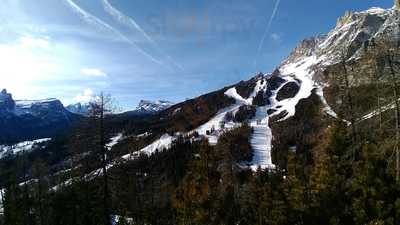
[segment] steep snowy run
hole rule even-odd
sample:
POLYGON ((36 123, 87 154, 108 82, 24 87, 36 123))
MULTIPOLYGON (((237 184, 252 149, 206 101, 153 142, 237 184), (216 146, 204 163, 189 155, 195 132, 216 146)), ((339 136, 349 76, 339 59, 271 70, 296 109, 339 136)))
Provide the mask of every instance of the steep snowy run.
POLYGON ((136 152, 122 156, 121 158, 125 160, 130 160, 134 159, 143 154, 149 156, 153 154, 158 150, 160 151, 165 149, 169 149, 174 141, 175 141, 177 137, 175 136, 171 136, 167 134, 164 134, 164 135, 154 142, 146 147, 136 152))

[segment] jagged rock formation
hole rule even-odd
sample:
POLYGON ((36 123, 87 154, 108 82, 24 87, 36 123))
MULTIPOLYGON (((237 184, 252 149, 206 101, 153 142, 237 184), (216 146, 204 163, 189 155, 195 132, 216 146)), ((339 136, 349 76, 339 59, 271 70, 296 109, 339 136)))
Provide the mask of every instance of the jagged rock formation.
POLYGON ((352 21, 354 19, 353 15, 354 16, 353 12, 349 11, 346 11, 344 15, 337 20, 336 28, 337 27, 342 27, 343 25, 348 23, 352 21))
POLYGON ((304 40, 293 50, 289 56, 283 63, 285 64, 293 62, 302 57, 309 56, 313 55, 315 52, 317 47, 321 42, 325 40, 326 36, 327 35, 317 35, 319 36, 309 38, 304 40))

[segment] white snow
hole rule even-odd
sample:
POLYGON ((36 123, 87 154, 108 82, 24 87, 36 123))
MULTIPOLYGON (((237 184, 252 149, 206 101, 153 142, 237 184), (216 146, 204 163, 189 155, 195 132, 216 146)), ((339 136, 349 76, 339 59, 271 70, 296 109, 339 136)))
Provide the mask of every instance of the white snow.
POLYGON ((126 220, 125 221, 129 224, 132 224, 133 222, 133 218, 125 217, 123 217, 119 215, 112 215, 111 218, 112 216, 111 221, 112 219, 111 224, 113 225, 117 225, 118 223, 122 218, 126 220))
POLYGON ((272 132, 270 128, 268 123, 269 121, 269 117, 267 111, 269 107, 258 107, 256 112, 256 116, 250 124, 253 129, 253 134, 252 134, 250 142, 253 149, 253 158, 250 164, 250 168, 255 171, 259 168, 264 169, 274 169, 275 165, 272 162, 271 155, 272 143, 271 145, 272 137, 272 132))
POLYGON ((52 139, 50 138, 42 138, 44 139, 39 139, 31 141, 26 141, 18 143, 14 145, 0 145, 0 159, 10 155, 15 155, 23 151, 29 152, 29 151, 33 150, 33 149, 35 145, 43 143, 48 142, 52 139))
POLYGON ((369 9, 365 11, 364 11, 360 13, 375 14, 382 14, 387 12, 388 11, 384 9, 379 7, 373 7, 369 9))
MULTIPOLYGON (((158 150, 169 149, 176 138, 175 136, 171 136, 167 134, 165 134, 159 139, 155 141, 151 144, 144 148, 136 152, 129 154, 124 155, 119 158, 114 160, 105 167, 107 171, 113 167, 117 164, 119 160, 133 160, 143 154, 150 156, 158 150)), ((103 168, 99 168, 89 173, 84 176, 84 179, 89 180, 93 179, 98 176, 101 176, 103 173, 103 168)), ((55 186, 50 189, 54 191, 58 191, 60 187, 65 186, 71 185, 73 178, 67 180, 62 183, 55 186)), ((114 141, 115 140, 120 137, 122 138, 122 135, 118 135, 114 137, 114 141)))
POLYGON ((250 99, 245 99, 237 93, 237 91, 235 87, 228 89, 224 94, 229 97, 234 98, 237 103, 238 104, 249 105, 251 104, 250 99))
MULTIPOLYGON (((206 137, 211 145, 215 145, 218 141, 219 136, 226 131, 240 126, 241 124, 230 121, 228 122, 224 121, 226 114, 229 113, 235 114, 241 105, 252 105, 253 100, 261 90, 266 90, 267 83, 266 79, 263 78, 258 80, 254 89, 249 98, 245 99, 237 93, 236 88, 231 88, 224 93, 226 95, 235 99, 236 103, 233 105, 222 110, 214 117, 209 121, 195 130, 200 134, 206 137), (211 130, 216 130, 208 136, 206 132, 211 130), (222 129, 221 123, 225 124, 222 129)), ((250 125, 255 130, 251 137, 250 142, 254 153, 252 161, 248 163, 248 164, 252 170, 257 170, 258 168, 265 169, 272 169, 276 166, 272 164, 271 155, 271 148, 272 132, 268 125, 268 119, 269 119, 267 111, 270 106, 266 106, 262 107, 257 107, 256 116, 251 120, 250 125)))
POLYGON ((232 122, 233 121, 227 122, 225 122, 225 118, 227 113, 231 113, 234 115, 238 110, 242 104, 238 103, 240 104, 235 104, 226 108, 222 109, 221 111, 217 113, 217 115, 212 118, 206 123, 202 125, 196 129, 194 131, 203 136, 207 138, 210 144, 213 145, 217 144, 218 139, 221 134, 227 129, 231 129, 240 126, 240 124, 232 122), (223 123, 224 128, 220 128, 223 123))
POLYGON ((320 49, 324 49, 330 46, 335 43, 337 43, 343 39, 344 37, 345 39, 346 34, 351 28, 352 26, 356 24, 356 21, 352 21, 352 22, 345 24, 338 29, 334 29, 329 33, 327 37, 318 47, 320 49))
POLYGON ((18 107, 25 108, 31 108, 33 105, 38 104, 46 104, 51 103, 58 100, 54 98, 48 98, 50 99, 36 100, 15 100, 15 102, 18 107))
POLYGON ((188 133, 198 132, 197 133, 203 136, 208 139, 209 143, 212 145, 216 145, 218 141, 220 135, 227 131, 231 130, 240 126, 240 123, 236 123, 232 121, 225 121, 225 118, 228 113, 232 113, 234 116, 241 106, 248 105, 252 105, 253 99, 255 98, 259 91, 266 88, 266 83, 264 79, 260 79, 256 81, 256 85, 254 89, 248 98, 244 98, 238 94, 235 87, 228 89, 224 94, 229 97, 233 98, 235 100, 235 104, 232 105, 221 110, 212 118, 210 120, 193 131, 188 133))
POLYGON ((175 104, 169 101, 160 100, 154 101, 145 100, 141 100, 139 103, 138 108, 137 106, 136 111, 151 112, 158 112, 167 109, 175 104))
POLYGON ((380 108, 380 109, 373 110, 373 111, 365 115, 355 122, 360 122, 374 117, 379 115, 379 114, 384 112, 388 110, 390 110, 396 108, 396 105, 394 100, 393 102, 380 108))
POLYGON ((120 133, 110 139, 110 142, 106 144, 107 149, 109 150, 113 149, 111 148, 116 145, 120 141, 123 139, 123 135, 124 134, 120 133))
POLYGON ((320 88, 317 88, 316 94, 320 97, 321 101, 324 106, 324 112, 328 115, 334 118, 338 118, 336 111, 335 113, 334 111, 327 102, 327 100, 325 99, 322 87, 318 87, 320 88))
POLYGON ((5 194, 5 189, 0 189, 0 215, 3 215, 4 213, 3 203, 2 201, 5 194))
POLYGON ((271 116, 279 115, 282 112, 286 111, 287 114, 281 121, 285 120, 295 115, 295 108, 298 103, 301 99, 307 99, 311 94, 313 89, 317 87, 317 85, 312 78, 314 73, 311 69, 311 67, 319 62, 316 56, 311 56, 303 59, 295 63, 293 63, 283 66, 280 70, 283 77, 288 76, 292 76, 300 81, 300 88, 298 92, 295 97, 291 98, 285 99, 279 102, 280 107, 278 111, 272 114, 271 116))
POLYGON ((152 133, 148 132, 143 133, 135 136, 138 138, 141 138, 150 136, 152 133))
POLYGON ((160 151, 165 149, 169 149, 172 145, 173 141, 175 141, 177 137, 175 136, 171 136, 168 134, 164 134, 164 135, 159 138, 159 139, 155 141, 151 144, 144 148, 136 152, 122 156, 121 158, 127 160, 131 160, 143 154, 147 155, 149 156, 153 154, 158 150, 160 151))

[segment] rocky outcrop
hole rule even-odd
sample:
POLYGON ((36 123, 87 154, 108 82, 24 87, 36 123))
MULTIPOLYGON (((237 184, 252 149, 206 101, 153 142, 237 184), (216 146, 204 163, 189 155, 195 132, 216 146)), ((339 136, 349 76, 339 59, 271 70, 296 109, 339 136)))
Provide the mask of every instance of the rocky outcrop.
POLYGON ((309 38, 304 40, 293 50, 289 56, 283 63, 285 64, 289 63, 294 62, 304 57, 310 56, 314 54, 316 49, 321 42, 325 40, 326 36, 327 35, 317 35, 319 36, 309 38))
POLYGON ((8 94, 6 89, 3 89, 0 93, 0 111, 3 110, 8 110, 6 111, 14 110, 15 106, 15 103, 13 99, 12 100, 12 96, 9 92, 8 94))

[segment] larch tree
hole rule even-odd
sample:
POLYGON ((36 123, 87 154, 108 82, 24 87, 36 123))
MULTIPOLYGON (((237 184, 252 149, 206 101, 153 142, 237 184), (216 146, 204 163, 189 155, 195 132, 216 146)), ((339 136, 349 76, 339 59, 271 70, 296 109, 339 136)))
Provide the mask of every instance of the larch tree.
POLYGON ((90 116, 96 124, 97 135, 98 141, 98 150, 100 157, 101 165, 102 169, 103 185, 103 197, 104 219, 104 225, 111 225, 111 202, 109 186, 109 174, 107 170, 109 160, 107 156, 108 150, 106 143, 106 137, 105 118, 116 110, 116 108, 113 100, 109 94, 104 94, 102 91, 100 94, 94 97, 90 104, 90 116))

